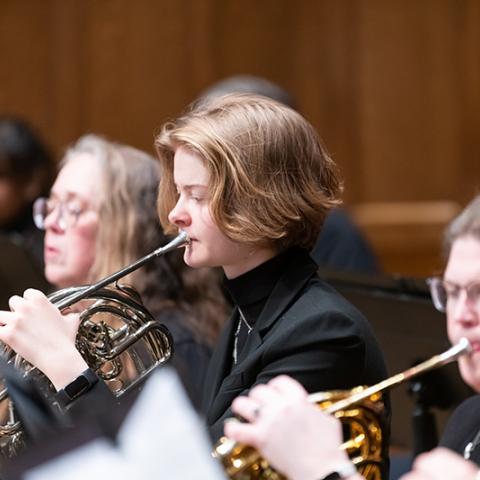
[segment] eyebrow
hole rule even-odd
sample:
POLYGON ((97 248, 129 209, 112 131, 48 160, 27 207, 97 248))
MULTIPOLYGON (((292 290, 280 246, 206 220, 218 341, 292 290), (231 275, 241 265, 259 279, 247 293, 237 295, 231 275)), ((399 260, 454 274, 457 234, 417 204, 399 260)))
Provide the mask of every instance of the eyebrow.
POLYGON ((73 200, 79 200, 83 202, 88 203, 88 199, 84 196, 81 194, 77 192, 67 191, 65 195, 60 195, 52 190, 51 190, 49 194, 49 198, 53 198, 61 200, 62 201, 75 199, 73 200))
POLYGON ((179 185, 175 183, 175 185, 177 188, 181 188, 185 190, 190 191, 195 188, 203 188, 208 189, 208 186, 206 185, 195 184, 189 185, 179 185))

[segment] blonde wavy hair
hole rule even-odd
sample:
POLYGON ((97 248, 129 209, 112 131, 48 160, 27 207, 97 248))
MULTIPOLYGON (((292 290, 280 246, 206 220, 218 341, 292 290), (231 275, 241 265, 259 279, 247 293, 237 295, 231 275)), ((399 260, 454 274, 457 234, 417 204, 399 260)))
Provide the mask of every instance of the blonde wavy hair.
POLYGON ((162 166, 162 174, 158 204, 159 217, 165 231, 174 231, 167 218, 178 199, 173 177, 173 161, 176 148, 183 146, 197 154, 203 159, 210 176, 210 210, 217 225, 231 240, 275 249, 279 251, 297 245, 309 250, 313 247, 328 211, 342 202, 339 197, 342 190, 335 163, 328 154, 313 127, 296 111, 273 100, 258 95, 232 94, 194 104, 184 115, 165 124, 156 139, 155 144, 162 166))

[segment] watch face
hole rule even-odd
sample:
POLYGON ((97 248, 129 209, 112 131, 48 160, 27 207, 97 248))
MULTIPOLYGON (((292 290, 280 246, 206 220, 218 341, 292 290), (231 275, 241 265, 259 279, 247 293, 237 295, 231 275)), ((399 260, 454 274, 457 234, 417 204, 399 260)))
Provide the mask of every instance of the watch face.
POLYGON ((76 378, 76 379, 66 386, 64 388, 65 393, 72 399, 80 394, 87 388, 88 388, 90 384, 88 380, 85 376, 82 375, 76 378))

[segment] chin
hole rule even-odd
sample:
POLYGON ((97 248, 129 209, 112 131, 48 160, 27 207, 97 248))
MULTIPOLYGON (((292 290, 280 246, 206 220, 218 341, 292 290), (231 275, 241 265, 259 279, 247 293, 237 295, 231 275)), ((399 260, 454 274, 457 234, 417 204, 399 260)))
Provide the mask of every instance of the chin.
POLYGON ((197 260, 187 259, 189 260, 185 260, 186 265, 187 265, 192 268, 202 268, 211 266, 207 263, 209 262, 195 261, 197 260))
POLYGON ((208 261, 208 258, 203 258, 198 256, 192 255, 186 250, 184 256, 184 260, 185 264, 193 268, 197 268, 208 267, 212 266, 211 262, 208 261))
POLYGON ((472 368, 472 366, 465 366, 461 365, 460 372, 462 377, 466 384, 470 386, 474 390, 478 393, 480 393, 480 369, 472 368))
POLYGON ((67 278, 59 272, 50 272, 46 270, 45 276, 48 282, 57 288, 63 288, 69 286, 71 286, 71 282, 69 282, 68 278, 67 278))

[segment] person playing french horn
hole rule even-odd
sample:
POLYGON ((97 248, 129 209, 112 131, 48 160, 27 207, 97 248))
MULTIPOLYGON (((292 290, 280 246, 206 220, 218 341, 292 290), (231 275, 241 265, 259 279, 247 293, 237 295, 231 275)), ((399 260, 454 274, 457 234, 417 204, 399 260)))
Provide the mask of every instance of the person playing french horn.
MULTIPOLYGON (((294 377, 309 391, 347 389, 360 384, 374 384, 387 376, 383 357, 369 323, 351 304, 318 277, 316 264, 309 254, 329 209, 340 203, 341 184, 333 161, 326 151, 313 127, 298 113, 286 106, 261 96, 232 94, 195 105, 177 119, 166 123, 155 142, 162 168, 158 201, 160 222, 167 234, 183 230, 190 240, 184 251, 183 259, 190 268, 223 267, 225 287, 232 299, 234 310, 217 343, 206 376, 203 395, 203 412, 212 440, 222 436, 224 420, 232 415, 231 404, 235 397, 283 373, 294 377)), ((73 346, 71 328, 42 293, 30 290, 12 301, 12 312, 0 313, 0 338, 51 378, 56 388, 61 389, 78 376, 85 367, 73 346), (44 335, 45 330, 57 331, 55 337, 44 335)), ((384 470, 388 470, 387 435, 384 436, 384 470)), ((386 422, 389 416, 388 396, 386 402, 386 422)))
MULTIPOLYGON (((48 198, 38 198, 34 205, 34 217, 37 227, 45 231, 45 274, 50 283, 58 288, 71 287, 95 282, 129 264, 161 245, 167 243, 168 238, 161 229, 155 209, 160 174, 158 160, 139 150, 92 134, 83 136, 67 149, 60 163, 60 169, 48 198)), ((175 251, 166 256, 158 257, 119 282, 135 288, 152 316, 169 328, 175 343, 175 364, 195 400, 199 396, 212 348, 227 312, 226 306, 215 275, 209 269, 193 271, 185 266, 180 251, 175 251)), ((61 318, 42 293, 28 289, 23 297, 17 296, 10 299, 11 312, 0 312, 1 339, 48 376, 57 390, 88 369, 84 359, 76 349, 74 344, 78 323, 78 314, 61 318)), ((86 305, 74 305, 74 311, 86 305)))

